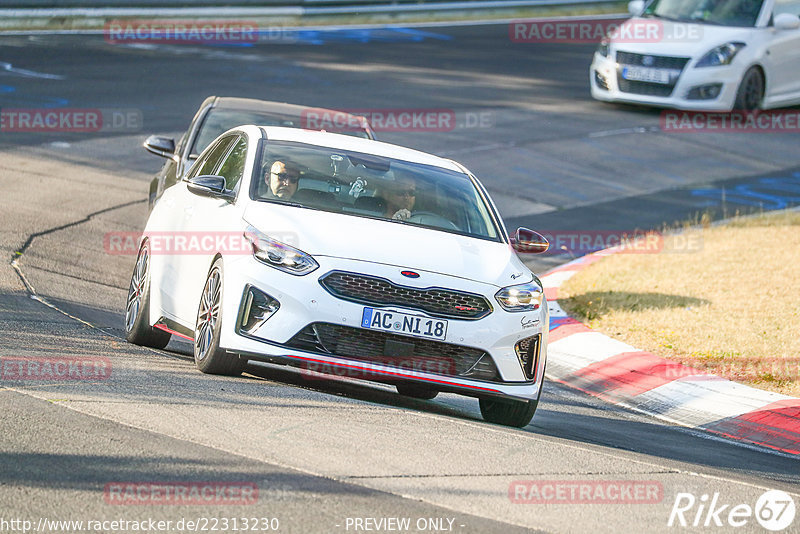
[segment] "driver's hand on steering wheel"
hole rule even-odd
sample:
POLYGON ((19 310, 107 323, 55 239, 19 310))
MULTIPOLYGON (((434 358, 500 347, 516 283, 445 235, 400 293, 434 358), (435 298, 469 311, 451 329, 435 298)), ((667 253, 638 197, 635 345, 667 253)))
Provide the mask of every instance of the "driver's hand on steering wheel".
POLYGON ((411 214, 410 210, 404 208, 397 211, 392 217, 393 220, 397 220, 404 221, 410 218, 411 214))

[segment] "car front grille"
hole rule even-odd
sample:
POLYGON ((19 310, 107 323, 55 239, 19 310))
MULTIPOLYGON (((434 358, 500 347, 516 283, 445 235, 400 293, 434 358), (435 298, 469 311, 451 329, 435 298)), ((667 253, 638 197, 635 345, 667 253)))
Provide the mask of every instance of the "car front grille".
POLYGON ((617 51, 616 55, 618 88, 622 92, 651 96, 667 97, 671 95, 680 75, 676 76, 671 84, 664 84, 641 81, 627 80, 622 77, 622 69, 626 66, 640 66, 650 68, 682 71, 691 58, 684 57, 662 56, 639 54, 621 51, 617 51), (650 60, 644 61, 647 56, 650 60))
POLYGON ((471 293, 439 288, 430 288, 422 289, 398 285, 386 279, 360 274, 338 271, 332 271, 320 279, 320 284, 333 295, 344 300, 375 306, 396 306, 424 311, 433 316, 447 318, 474 320, 482 318, 491 313, 492 307, 485 297, 471 293))
POLYGON ((328 323, 316 322, 305 327, 289 340, 286 346, 300 350, 336 356, 347 359, 385 365, 408 371, 417 371, 447 376, 501 382, 496 365, 488 353, 480 349, 366 329, 328 323))

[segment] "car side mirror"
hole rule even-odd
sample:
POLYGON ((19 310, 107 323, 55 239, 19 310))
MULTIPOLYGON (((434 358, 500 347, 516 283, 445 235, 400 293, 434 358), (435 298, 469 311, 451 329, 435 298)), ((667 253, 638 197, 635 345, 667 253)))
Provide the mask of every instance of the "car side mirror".
POLYGON ((774 18, 774 25, 776 29, 781 30, 794 30, 800 28, 800 17, 789 13, 781 13, 774 18))
POLYGON ((635 16, 641 15, 645 8, 645 2, 642 0, 634 0, 628 3, 628 11, 630 15, 635 16))
POLYGON ((546 252, 549 247, 549 243, 545 237, 537 232, 526 228, 522 227, 517 229, 515 233, 511 238, 511 244, 514 250, 520 253, 526 253, 537 254, 546 252))
POLYGON ((235 194, 231 191, 226 189, 226 182, 225 177, 213 175, 200 175, 192 178, 188 180, 187 188, 191 192, 200 196, 219 198, 231 201, 235 198, 235 194))
POLYGON ((144 148, 149 152, 158 156, 168 158, 172 158, 175 153, 175 146, 174 139, 152 135, 145 140, 143 144, 144 148))

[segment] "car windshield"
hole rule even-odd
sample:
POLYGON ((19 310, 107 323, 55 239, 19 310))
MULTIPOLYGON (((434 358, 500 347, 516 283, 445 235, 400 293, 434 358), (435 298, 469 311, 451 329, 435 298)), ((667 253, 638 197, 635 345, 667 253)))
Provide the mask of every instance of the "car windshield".
MULTIPOLYGON (((255 124, 263 126, 277 126, 297 128, 303 128, 304 121, 302 116, 298 116, 245 110, 221 109, 216 108, 210 111, 206 116, 195 140, 190 154, 198 155, 215 139, 223 133, 235 127, 248 124, 255 124)), ((368 132, 361 129, 350 128, 345 131, 335 132, 362 138, 369 138, 368 132)))
POLYGON ((464 173, 400 160, 337 149, 290 142, 262 141, 261 160, 255 167, 250 194, 252 199, 268 202, 277 202, 353 216, 387 220, 395 223, 421 226, 458 234, 490 240, 500 241, 500 234, 488 206, 472 180, 464 173))
POLYGON ((653 16, 677 21, 741 27, 753 27, 757 20, 764 0, 655 0, 649 4, 644 13, 645 16, 653 16))

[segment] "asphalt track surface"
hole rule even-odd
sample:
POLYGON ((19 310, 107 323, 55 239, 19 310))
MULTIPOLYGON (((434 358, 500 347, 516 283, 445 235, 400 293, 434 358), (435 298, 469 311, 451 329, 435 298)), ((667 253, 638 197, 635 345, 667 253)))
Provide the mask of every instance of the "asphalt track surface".
MULTIPOLYGON (((139 231, 144 223, 147 182, 162 163, 139 148, 146 133, 179 135, 204 97, 213 94, 253 97, 348 109, 453 109, 460 126, 447 132, 378 132, 382 139, 456 158, 476 173, 493 193, 510 229, 522 224, 549 230, 657 228, 708 211, 712 216, 791 206, 800 202, 798 134, 669 134, 659 131, 659 111, 594 103, 585 84, 592 46, 511 44, 504 25, 320 34, 244 47, 108 44, 99 36, 4 36, 0 43, 0 101, 2 108, 70 107, 133 110, 142 121, 100 134, 3 132, 0 141, 0 251, 6 259, 0 272, 0 357, 82 356, 108 359, 113 373, 107 380, 84 382, 1 382, 0 509, 3 520, 178 519, 253 517, 280 518, 280 532, 355 532, 353 518, 410 517, 413 531, 435 531, 436 523, 416 524, 420 519, 443 518, 440 529, 461 532, 595 532, 726 531, 732 527, 701 526, 694 529, 666 526, 677 494, 718 495, 719 504, 754 504, 766 489, 786 490, 800 504, 800 463, 798 459, 705 436, 621 409, 549 382, 533 423, 520 431, 482 423, 476 401, 446 394, 431 402, 406 399, 381 385, 314 379, 283 368, 250 367, 243 378, 212 377, 195 371, 188 345, 173 341, 167 351, 148 350, 122 342, 122 309, 134 257, 105 254, 102 244, 106 231, 139 231), (120 506, 105 501, 104 490, 109 483, 189 482, 252 483, 260 489, 257 503, 247 505, 120 506), (652 504, 512 503, 509 485, 516 481, 655 481, 664 490, 652 504), (52 306, 31 298, 32 290, 52 306), (8 265, 16 257, 19 272, 8 265)), ((537 271, 564 259, 546 258, 530 262, 537 271)), ((738 532, 764 531, 752 517, 738 532)), ((685 514, 690 525, 697 505, 685 514)), ((786 531, 800 530, 799 518, 786 531)))

